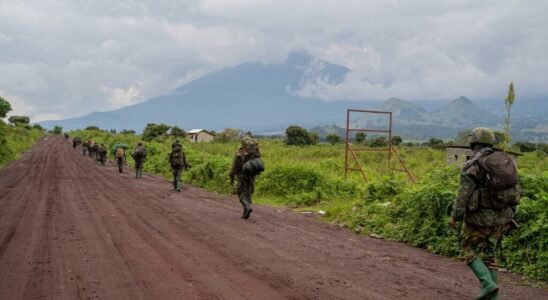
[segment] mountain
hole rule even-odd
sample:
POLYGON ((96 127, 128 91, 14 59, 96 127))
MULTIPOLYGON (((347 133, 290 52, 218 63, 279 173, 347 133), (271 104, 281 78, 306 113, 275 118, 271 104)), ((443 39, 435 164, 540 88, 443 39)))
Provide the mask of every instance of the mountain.
MULTIPOLYGON (((201 128, 218 131, 229 126, 258 134, 283 134, 288 125, 297 125, 315 129, 321 134, 336 132, 340 134, 346 123, 346 112, 348 108, 389 111, 393 113, 393 134, 415 139, 442 138, 454 138, 459 131, 479 126, 489 126, 501 131, 505 115, 494 109, 485 110, 465 97, 460 97, 447 103, 423 101, 429 111, 418 105, 398 98, 390 98, 382 102, 326 102, 319 99, 301 97, 299 92, 311 83, 338 85, 343 82, 350 70, 346 67, 315 59, 306 54, 292 52, 284 62, 275 64, 248 63, 214 72, 179 87, 169 93, 138 104, 107 112, 94 112, 86 116, 63 120, 40 122, 43 127, 50 129, 57 125, 61 126, 66 130, 78 129, 93 125, 106 129, 132 129, 139 132, 149 123, 164 123, 186 129, 201 128), (494 116, 491 111, 498 112, 494 116)), ((548 124, 545 113, 546 103, 536 103, 540 111, 516 100, 516 117, 512 126, 514 141, 524 140, 546 141, 548 124)), ((388 119, 383 115, 365 116, 354 112, 351 116, 352 127, 378 129, 387 127, 388 119)), ((493 102, 492 107, 504 106, 493 102)))
POLYGON ((268 65, 253 63, 248 63, 215 72, 181 86, 170 93, 138 104, 107 112, 95 112, 87 116, 57 121, 46 121, 40 123, 47 128, 59 125, 68 130, 94 125, 106 129, 133 129, 140 132, 148 123, 165 123, 185 128, 204 128, 215 130, 231 127, 262 132, 277 130, 284 126, 295 123, 304 126, 313 126, 325 122, 337 122, 344 118, 346 108, 353 104, 346 102, 329 103, 316 99, 299 97, 297 93, 308 81, 321 81, 328 84, 336 85, 343 81, 349 69, 345 67, 313 59, 308 55, 295 53, 290 55, 284 63, 268 65))
POLYGON ((436 124, 442 124, 450 127, 463 128, 468 128, 480 126, 494 126, 500 123, 501 120, 492 114, 484 110, 477 106, 467 98, 462 96, 445 105, 436 111, 429 115, 429 122, 436 124))

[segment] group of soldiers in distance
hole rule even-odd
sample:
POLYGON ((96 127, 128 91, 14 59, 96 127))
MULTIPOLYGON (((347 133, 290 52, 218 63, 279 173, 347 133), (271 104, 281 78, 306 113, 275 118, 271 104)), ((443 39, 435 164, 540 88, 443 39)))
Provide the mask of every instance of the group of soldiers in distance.
MULTIPOLYGON (((237 183, 235 191, 243 208, 243 212, 241 218, 245 219, 249 218, 253 210, 251 206, 255 183, 255 179, 264 169, 264 165, 261 159, 258 142, 248 136, 244 136, 241 141, 241 147, 237 150, 234 158, 229 176, 231 185, 237 180, 237 183)), ((182 171, 192 168, 187 159, 182 145, 177 139, 173 144, 168 160, 173 174, 172 189, 178 192, 182 190, 181 183, 181 179, 182 171)), ((74 137, 72 140, 74 150, 82 149, 82 154, 91 158, 95 158, 101 165, 105 166, 107 154, 107 147, 102 143, 95 143, 92 139, 82 142, 80 137, 74 137)), ((132 152, 132 156, 135 162, 135 178, 142 178, 143 166, 146 160, 147 150, 140 141, 132 152)), ((125 149, 120 144, 116 144, 114 153, 119 172, 123 173, 123 166, 127 165, 125 149)), ((65 133, 65 139, 68 140, 68 134, 65 133)))
MULTIPOLYGON (((92 140, 89 140, 82 142, 80 137, 74 137, 72 140, 74 150, 78 150, 81 148, 83 155, 94 159, 99 163, 104 166, 106 165, 107 153, 107 149, 104 143, 96 143, 92 140)), ((135 178, 142 178, 143 165, 146 160, 147 153, 146 149, 140 141, 133 151, 132 156, 135 162, 135 178)), ((114 154, 116 163, 118 167, 119 172, 123 174, 123 167, 127 165, 125 146, 119 145, 115 147, 114 154)), ((68 139, 68 134, 65 134, 65 138, 68 139)))

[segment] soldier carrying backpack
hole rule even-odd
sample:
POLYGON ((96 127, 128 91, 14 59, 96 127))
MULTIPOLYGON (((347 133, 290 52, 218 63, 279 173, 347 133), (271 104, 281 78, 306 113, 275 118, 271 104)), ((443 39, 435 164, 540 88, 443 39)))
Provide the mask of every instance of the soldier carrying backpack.
POLYGON ((123 168, 124 164, 127 165, 126 156, 126 154, 124 148, 121 146, 116 147, 115 156, 119 171, 121 173, 123 172, 123 168))
POLYGON ((136 173, 135 178, 142 178, 143 165, 146 160, 147 153, 146 149, 140 141, 132 154, 133 159, 135 160, 135 171, 136 173))
POLYGON ((237 180, 237 184, 236 191, 243 208, 242 218, 248 219, 253 210, 251 206, 252 202, 252 196, 254 192, 255 181, 255 177, 264 171, 264 164, 260 158, 261 156, 258 143, 249 136, 245 136, 241 141, 241 146, 237 151, 233 161, 232 168, 229 176, 231 185, 233 185, 235 177, 237 180))
POLYGON ((177 139, 172 145, 172 151, 169 156, 169 161, 173 174, 173 189, 180 193, 181 187, 181 175, 183 168, 187 169, 191 168, 186 159, 186 156, 181 145, 177 139))
POLYGON ((487 128, 478 127, 474 129, 468 140, 474 153, 473 157, 465 163, 460 176, 460 187, 455 202, 452 214, 451 228, 456 229, 456 222, 463 220, 461 248, 465 256, 466 262, 480 282, 481 288, 478 299, 498 299, 498 283, 496 251, 500 245, 504 233, 518 226, 513 217, 520 200, 520 188, 516 168, 511 158, 504 152, 494 150, 495 136, 494 132, 487 128))

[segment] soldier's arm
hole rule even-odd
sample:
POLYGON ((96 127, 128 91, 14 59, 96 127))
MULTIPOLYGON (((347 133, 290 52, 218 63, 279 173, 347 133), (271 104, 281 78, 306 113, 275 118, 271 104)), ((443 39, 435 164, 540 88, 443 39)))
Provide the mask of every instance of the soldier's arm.
POLYGON ((231 181, 237 174, 238 163, 239 157, 239 151, 238 151, 235 156, 232 163, 232 166, 229 177, 230 175, 231 181))
POLYGON ((459 221, 463 219, 466 213, 466 209, 468 202, 472 195, 476 186, 476 183, 473 177, 463 172, 460 177, 460 185, 455 201, 452 214, 453 219, 459 221))

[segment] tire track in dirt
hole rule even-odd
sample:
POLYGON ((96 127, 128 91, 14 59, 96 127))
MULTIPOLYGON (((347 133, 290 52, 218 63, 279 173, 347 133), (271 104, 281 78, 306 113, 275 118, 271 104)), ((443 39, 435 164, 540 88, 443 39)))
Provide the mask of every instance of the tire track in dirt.
MULTIPOLYGON (((367 238, 284 209, 256 206, 250 220, 240 220, 241 208, 236 198, 219 195, 188 186, 180 193, 171 192, 169 182, 156 176, 145 175, 141 181, 133 178, 130 170, 120 175, 111 161, 104 168, 72 148, 59 137, 50 137, 40 141, 29 153, 0 171, 0 299, 383 299, 406 298, 429 299, 470 299, 477 293, 477 282, 463 263, 435 255, 398 243, 367 238)), ((515 285, 519 276, 502 274, 502 298, 521 299, 548 299, 548 290, 515 285)))

